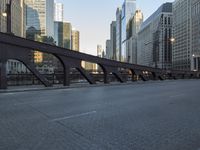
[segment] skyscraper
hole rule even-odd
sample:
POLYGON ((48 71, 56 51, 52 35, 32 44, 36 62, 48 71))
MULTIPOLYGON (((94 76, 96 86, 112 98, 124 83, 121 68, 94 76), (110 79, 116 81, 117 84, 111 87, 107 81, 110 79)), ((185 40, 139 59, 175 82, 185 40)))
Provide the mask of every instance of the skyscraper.
POLYGON ((72 32, 72 40, 71 38, 72 44, 72 50, 79 51, 80 51, 80 34, 78 30, 73 29, 72 32))
MULTIPOLYGON (((25 9, 24 1, 22 0, 13 0, 11 6, 11 32, 15 35, 21 37, 25 37, 26 34, 25 29, 26 25, 25 9)), ((0 0, 0 32, 7 32, 7 17, 5 13, 6 13, 6 4, 10 3, 9 2, 9 0, 0 0)), ((27 71, 26 67, 23 64, 16 60, 8 60, 7 65, 7 72, 10 73, 23 73, 27 71)))
POLYGON ((116 60, 116 21, 112 21, 111 25, 110 26, 110 40, 111 42, 110 45, 112 55, 111 53, 111 59, 116 60))
MULTIPOLYGON (((11 24, 11 32, 17 36, 24 37, 25 37, 26 33, 25 31, 26 23, 25 11, 24 6, 24 0, 13 0, 11 6, 11 19, 12 17, 11 24)), ((1 0, 0 3, 0 32, 7 32, 7 19, 5 15, 4 16, 1 14, 5 14, 6 10, 6 4, 10 3, 9 2, 9 0, 1 0)))
POLYGON ((106 58, 108 59, 112 59, 113 53, 111 49, 111 40, 106 40, 106 58))
POLYGON ((172 37, 172 16, 173 18, 172 9, 172 3, 165 3, 159 7, 157 11, 152 14, 147 20, 143 22, 140 30, 138 34, 138 38, 137 45, 138 45, 137 54, 138 64, 153 67, 165 69, 171 69, 172 61, 172 45, 171 41, 172 37))
POLYGON ((64 11, 63 13, 63 4, 61 3, 54 3, 54 21, 60 22, 58 21, 62 22, 64 18, 63 15, 64 11))
POLYGON ((191 3, 192 7, 191 9, 192 11, 192 55, 191 66, 191 70, 199 71, 200 69, 200 16, 199 18, 200 14, 200 1, 198 0, 192 0, 192 5, 191 3))
POLYGON ((190 70, 191 68, 192 48, 192 19, 191 6, 191 2, 194 0, 175 0, 175 2, 173 4, 173 31, 174 29, 173 35, 175 39, 175 41, 173 45, 173 68, 175 69, 186 70, 190 70))
POLYGON ((33 27, 41 32, 41 36, 49 36, 53 37, 54 33, 54 0, 25 0, 26 8, 26 15, 27 23, 26 25, 27 29, 31 27, 33 27))
POLYGON ((126 33, 127 27, 126 29, 129 20, 132 18, 136 10, 136 0, 125 0, 122 7, 122 12, 121 19, 122 23, 121 30, 122 34, 121 32, 122 39, 121 44, 122 44, 121 49, 121 61, 127 62, 128 58, 128 53, 126 49, 127 32, 126 33))
POLYGON ((117 61, 121 61, 121 18, 122 12, 121 8, 117 8, 116 15, 116 59, 117 61))
POLYGON ((104 57, 102 56, 103 54, 103 50, 102 45, 97 45, 97 56, 100 57, 104 57))
POLYGON ((126 46, 128 47, 126 47, 128 54, 128 62, 135 64, 137 64, 137 43, 138 33, 140 29, 143 22, 143 12, 142 14, 141 10, 136 10, 135 14, 134 14, 133 18, 130 19, 128 24, 127 27, 127 42, 126 46))
POLYGON ((61 47, 70 49, 72 48, 71 46, 72 30, 71 23, 65 22, 54 22, 54 39, 56 43, 56 45, 61 47))

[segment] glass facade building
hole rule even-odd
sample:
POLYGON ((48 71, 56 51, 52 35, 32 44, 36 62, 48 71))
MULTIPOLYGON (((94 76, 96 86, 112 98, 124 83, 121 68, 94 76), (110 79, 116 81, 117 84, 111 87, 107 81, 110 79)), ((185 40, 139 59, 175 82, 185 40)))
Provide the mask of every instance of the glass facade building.
POLYGON ((72 48, 71 44, 72 42, 71 37, 72 39, 72 27, 70 23, 66 22, 54 22, 54 39, 56 43, 56 45, 64 48, 70 49, 72 48))
POLYGON ((129 63, 137 64, 137 43, 138 33, 140 29, 141 25, 143 22, 143 12, 142 14, 141 10, 136 10, 135 14, 132 19, 130 19, 128 24, 127 27, 127 45, 126 43, 128 53, 129 63))
POLYGON ((116 15, 116 59, 117 61, 121 61, 121 16, 122 12, 121 8, 117 8, 116 15))
POLYGON ((127 55, 128 56, 126 48, 127 32, 126 33, 127 27, 127 25, 130 19, 133 17, 136 10, 136 0, 125 0, 122 7, 121 24, 122 22, 121 27, 121 37, 122 35, 121 40, 121 61, 126 62, 128 61, 127 55))
POLYGON ((26 28, 34 27, 35 29, 40 31, 41 32, 41 36, 49 36, 53 37, 54 33, 54 0, 25 0, 26 8, 26 17, 27 21, 26 22, 26 28))

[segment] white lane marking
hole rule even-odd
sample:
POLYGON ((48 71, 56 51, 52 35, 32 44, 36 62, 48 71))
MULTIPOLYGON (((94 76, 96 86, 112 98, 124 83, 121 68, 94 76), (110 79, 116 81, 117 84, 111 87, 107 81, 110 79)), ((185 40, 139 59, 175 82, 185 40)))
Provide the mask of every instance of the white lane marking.
POLYGON ((13 95, 17 93, 2 93, 3 96, 9 95, 13 95))
POLYGON ((176 94, 178 95, 174 95, 170 96, 170 98, 174 98, 178 97, 185 96, 185 94, 176 94))
POLYGON ((60 118, 57 118, 50 121, 53 122, 65 120, 69 119, 76 118, 89 115, 97 113, 96 111, 92 111, 90 112, 89 112, 78 114, 68 116, 60 118))

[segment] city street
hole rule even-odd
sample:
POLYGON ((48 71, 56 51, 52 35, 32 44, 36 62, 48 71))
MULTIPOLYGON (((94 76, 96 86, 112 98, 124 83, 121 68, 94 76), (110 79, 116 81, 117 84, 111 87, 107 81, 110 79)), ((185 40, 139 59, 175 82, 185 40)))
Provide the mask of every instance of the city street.
POLYGON ((0 93, 0 150, 200 150, 200 80, 174 80, 170 81, 160 81, 107 86, 78 88, 72 88, 52 90, 31 91, 11 93, 0 93))

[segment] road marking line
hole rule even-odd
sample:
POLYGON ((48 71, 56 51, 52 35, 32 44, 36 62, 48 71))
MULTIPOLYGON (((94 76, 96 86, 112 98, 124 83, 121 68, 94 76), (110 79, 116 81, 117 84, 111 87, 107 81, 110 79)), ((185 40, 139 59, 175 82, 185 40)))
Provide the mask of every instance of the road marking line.
POLYGON ((2 93, 2 95, 6 96, 7 95, 13 95, 17 93, 2 93))
POLYGON ((173 95, 169 97, 171 98, 180 97, 186 95, 184 94, 177 94, 179 95, 173 95))
POLYGON ((71 115, 66 117, 58 118, 51 120, 51 122, 53 122, 65 120, 69 119, 76 118, 89 115, 97 113, 96 111, 90 111, 92 112, 88 112, 79 114, 71 115))

